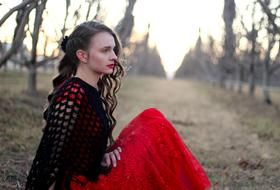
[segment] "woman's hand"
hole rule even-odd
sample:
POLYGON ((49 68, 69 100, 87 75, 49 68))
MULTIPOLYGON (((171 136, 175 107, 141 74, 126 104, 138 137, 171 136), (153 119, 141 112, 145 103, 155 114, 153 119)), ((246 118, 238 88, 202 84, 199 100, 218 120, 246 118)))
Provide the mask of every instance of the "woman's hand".
POLYGON ((122 152, 121 147, 117 147, 117 148, 110 152, 104 154, 103 159, 101 163, 102 166, 110 167, 110 166, 112 163, 115 168, 117 164, 117 160, 121 160, 120 154, 121 150, 122 152))

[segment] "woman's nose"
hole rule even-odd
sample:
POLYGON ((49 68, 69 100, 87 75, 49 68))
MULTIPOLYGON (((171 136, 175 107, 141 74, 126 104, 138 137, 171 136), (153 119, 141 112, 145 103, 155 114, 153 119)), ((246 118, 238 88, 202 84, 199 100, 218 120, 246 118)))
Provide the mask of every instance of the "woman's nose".
POLYGON ((113 50, 111 57, 111 59, 117 59, 118 58, 113 50))

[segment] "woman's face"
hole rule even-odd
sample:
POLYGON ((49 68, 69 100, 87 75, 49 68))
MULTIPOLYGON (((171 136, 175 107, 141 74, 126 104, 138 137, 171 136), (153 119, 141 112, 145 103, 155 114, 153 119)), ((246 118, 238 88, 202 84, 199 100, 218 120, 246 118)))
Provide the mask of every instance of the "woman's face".
POLYGON ((113 37, 110 33, 106 32, 101 32, 94 35, 91 39, 91 40, 88 51, 88 59, 87 64, 89 68, 90 69, 94 72, 100 75, 105 74, 110 74, 114 71, 113 70, 117 56, 113 50, 115 46, 115 41, 113 37))

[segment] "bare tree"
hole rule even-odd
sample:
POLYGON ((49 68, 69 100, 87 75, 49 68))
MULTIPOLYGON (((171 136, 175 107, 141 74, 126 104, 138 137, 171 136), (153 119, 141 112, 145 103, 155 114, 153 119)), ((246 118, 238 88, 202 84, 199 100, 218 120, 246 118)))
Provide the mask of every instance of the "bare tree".
MULTIPOLYGON (((24 39, 26 35, 25 27, 28 23, 29 19, 29 15, 32 10, 37 6, 37 1, 32 1, 32 3, 26 4, 19 9, 17 9, 18 11, 16 18, 17 25, 14 32, 14 35, 11 47, 8 51, 4 52, 0 59, 0 67, 6 64, 7 60, 15 53, 22 44, 24 39)), ((23 0, 24 3, 25 0, 23 0)))
POLYGON ((15 12, 26 7, 27 6, 35 2, 36 1, 38 0, 23 0, 21 3, 11 9, 1 18, 0 22, 0 26, 2 26, 3 23, 15 12))
POLYGON ((87 21, 89 19, 90 11, 94 2, 94 0, 87 0, 88 6, 87 10, 86 19, 87 21))
POLYGON ((86 18, 84 19, 89 20, 96 20, 103 21, 104 19, 103 15, 99 14, 101 13, 101 0, 87 0, 88 5, 87 10, 86 18), (94 18, 90 18, 90 13, 92 12, 93 6, 96 3, 97 4, 94 16, 92 17, 94 18))
POLYGON ((66 13, 65 14, 63 26, 61 30, 62 36, 65 36, 65 33, 67 29, 66 30, 66 25, 67 19, 69 15, 69 9, 71 0, 70 2, 70 0, 66 0, 65 6, 66 5, 65 9, 66 13))
POLYGON ((81 7, 81 3, 78 8, 75 10, 73 18, 74 20, 74 26, 76 26, 81 17, 80 11, 81 7))
MULTIPOLYGON (((277 24, 279 20, 278 11, 280 9, 280 5, 274 8, 270 8, 271 4, 271 0, 257 0, 257 2, 261 5, 262 9, 266 16, 267 22, 267 26, 266 26, 268 45, 265 54, 264 62, 263 77, 263 91, 264 101, 268 104, 272 104, 272 102, 268 87, 269 87, 270 83, 270 78, 274 71, 275 72, 279 67, 280 69, 280 64, 270 64, 274 61, 271 58, 271 52, 278 38, 278 42, 280 42, 279 38, 280 36, 280 26, 277 24)), ((279 55, 280 53, 278 48, 278 52, 277 56, 279 55)), ((276 58, 277 61, 277 57, 276 58)))
POLYGON ((128 0, 128 5, 126 8, 125 14, 123 18, 118 24, 116 27, 116 30, 120 37, 121 42, 124 47, 127 46, 128 41, 131 35, 134 24, 134 17, 132 14, 136 0, 128 0))
MULTIPOLYGON (((252 22, 250 28, 246 27, 246 26, 243 21, 243 16, 241 16, 241 24, 243 27, 244 32, 245 30, 245 35, 244 35, 247 39, 249 46, 249 56, 250 60, 249 63, 249 67, 246 67, 246 65, 241 65, 239 64, 240 67, 244 68, 244 66, 249 69, 249 74, 248 78, 249 84, 249 95, 253 97, 254 97, 255 93, 255 88, 256 84, 255 79, 255 67, 257 60, 258 56, 257 56, 259 52, 257 48, 258 46, 257 42, 258 34, 258 33, 261 28, 263 20, 263 17, 259 20, 256 19, 256 2, 254 2, 253 5, 251 12, 251 18, 252 22)), ((247 10, 249 10, 249 6, 247 6, 247 10)), ((241 68, 239 71, 242 72, 243 72, 241 68)))
POLYGON ((39 64, 37 62, 37 48, 39 35, 40 29, 42 22, 43 19, 42 16, 45 9, 47 0, 41 0, 41 1, 36 8, 35 14, 34 25, 32 35, 32 42, 31 57, 30 61, 26 64, 28 71, 28 80, 27 93, 32 94, 36 94, 37 91, 36 86, 36 76, 37 72, 36 71, 37 67, 41 65, 43 63, 39 64))
POLYGON ((175 74, 175 78, 192 78, 200 80, 210 81, 212 82, 216 79, 217 73, 218 75, 216 64, 215 65, 216 60, 215 60, 218 52, 216 50, 214 39, 210 36, 207 44, 202 41, 200 34, 200 29, 199 31, 199 35, 194 48, 190 50, 186 53, 180 66, 177 70, 175 74))
POLYGON ((133 49, 133 53, 128 56, 129 58, 129 62, 131 65, 131 70, 129 70, 128 74, 132 74, 145 75, 150 76, 165 77, 165 72, 161 62, 161 59, 158 52, 156 47, 152 48, 149 45, 149 40, 150 32, 149 34, 150 24, 148 24, 148 27, 147 32, 143 39, 132 44, 135 45, 135 49, 133 49))
POLYGON ((102 1, 98 0, 97 0, 98 2, 97 1, 97 6, 96 13, 93 19, 95 20, 99 19, 97 20, 103 20, 105 19, 100 16, 101 8, 100 2, 102 1))
POLYGON ((224 19, 225 27, 224 46, 223 44, 224 51, 224 55, 222 56, 219 64, 220 68, 220 83, 221 87, 224 87, 224 83, 226 78, 230 76, 228 75, 233 75, 234 68, 235 50, 235 36, 232 25, 236 15, 235 7, 236 9, 235 1, 233 0, 224 0, 223 21, 224 19))
POLYGON ((37 48, 39 37, 40 32, 42 32, 41 27, 43 19, 43 13, 46 6, 47 0, 41 0, 39 1, 35 1, 36 3, 28 5, 19 9, 17 14, 16 19, 17 24, 14 31, 14 39, 11 48, 6 52, 2 58, 3 63, 10 59, 15 63, 26 67, 28 71, 27 80, 28 78, 27 85, 27 93, 32 95, 37 93, 36 82, 37 68, 57 58, 56 56, 48 57, 46 55, 46 48, 47 44, 45 40, 44 54, 38 62, 37 57, 38 55, 37 48), (31 37, 32 43, 31 52, 25 54, 25 49, 23 45, 23 41, 27 34, 28 31, 31 37), (33 30, 32 33, 28 24, 29 20, 29 12, 35 7, 35 16, 34 21, 33 30), (25 31, 25 26, 28 26, 27 29, 29 30, 25 31), (12 57, 15 53, 16 57, 12 57))

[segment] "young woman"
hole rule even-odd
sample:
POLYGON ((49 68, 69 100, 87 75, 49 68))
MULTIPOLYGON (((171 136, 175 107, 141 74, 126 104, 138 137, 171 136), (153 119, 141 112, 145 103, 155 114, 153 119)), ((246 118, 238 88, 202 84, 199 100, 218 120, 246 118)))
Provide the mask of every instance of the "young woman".
POLYGON ((70 36, 63 39, 61 46, 65 54, 58 67, 59 72, 58 76, 54 78, 53 83, 54 88, 48 97, 49 103, 44 113, 44 118, 46 122, 41 140, 27 178, 25 189, 30 190, 64 189, 87 190, 156 190, 160 189, 167 190, 197 190, 209 188, 211 184, 201 165, 184 143, 173 126, 157 108, 146 108, 128 123, 120 133, 116 140, 113 139, 112 132, 116 122, 113 112, 117 104, 116 93, 120 89, 121 79, 125 73, 124 69, 120 62, 121 45, 117 36, 112 30, 103 24, 95 21, 89 21, 81 24, 76 27, 70 36), (110 144, 107 146, 109 140, 110 144))

